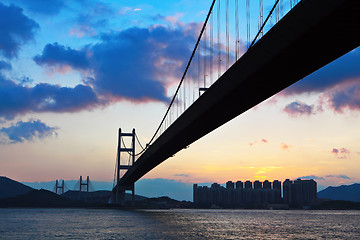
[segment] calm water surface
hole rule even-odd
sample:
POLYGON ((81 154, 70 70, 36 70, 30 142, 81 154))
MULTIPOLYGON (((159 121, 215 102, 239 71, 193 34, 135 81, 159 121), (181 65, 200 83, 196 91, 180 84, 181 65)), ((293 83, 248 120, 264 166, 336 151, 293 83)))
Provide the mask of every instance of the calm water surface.
POLYGON ((113 239, 162 239, 166 240, 173 239, 360 239, 360 211, 284 211, 262 210, 150 210, 134 211, 112 210, 64 209, 0 209, 0 239, 113 239))

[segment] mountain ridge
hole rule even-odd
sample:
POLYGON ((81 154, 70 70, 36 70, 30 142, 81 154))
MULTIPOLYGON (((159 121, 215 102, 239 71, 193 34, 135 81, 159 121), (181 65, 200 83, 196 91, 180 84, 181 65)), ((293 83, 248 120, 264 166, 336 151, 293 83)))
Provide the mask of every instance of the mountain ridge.
POLYGON ((331 186, 319 192, 318 193, 318 198, 336 200, 359 202, 360 202, 360 185, 359 183, 355 183, 351 185, 343 185, 335 187, 331 186))

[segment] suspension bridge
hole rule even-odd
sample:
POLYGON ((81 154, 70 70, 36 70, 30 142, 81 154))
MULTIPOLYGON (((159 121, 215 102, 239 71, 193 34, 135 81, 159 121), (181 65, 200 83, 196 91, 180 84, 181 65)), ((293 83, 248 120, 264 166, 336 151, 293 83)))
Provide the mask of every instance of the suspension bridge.
POLYGON ((354 0, 213 0, 194 49, 166 112, 150 141, 144 147, 140 142, 134 130, 130 133, 119 132, 118 149, 114 177, 113 202, 120 202, 120 195, 129 189, 134 193, 134 183, 143 176, 164 161, 210 132, 282 90, 359 46, 360 42, 360 1, 354 0), (124 138, 131 137, 130 147, 126 146, 124 138), (135 149, 136 142, 140 147, 140 151, 136 154, 135 149))

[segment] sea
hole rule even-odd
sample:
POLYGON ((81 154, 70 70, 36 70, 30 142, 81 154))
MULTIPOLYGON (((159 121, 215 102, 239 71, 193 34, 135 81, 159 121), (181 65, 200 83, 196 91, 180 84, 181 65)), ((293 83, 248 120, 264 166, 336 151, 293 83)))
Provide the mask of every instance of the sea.
POLYGON ((360 211, 323 211, 301 210, 226 210, 216 209, 212 210, 188 209, 153 210, 125 210, 103 209, 0 209, 0 239, 22 240, 31 239, 126 239, 143 240, 161 239, 165 240, 178 239, 273 239, 360 239, 360 211))

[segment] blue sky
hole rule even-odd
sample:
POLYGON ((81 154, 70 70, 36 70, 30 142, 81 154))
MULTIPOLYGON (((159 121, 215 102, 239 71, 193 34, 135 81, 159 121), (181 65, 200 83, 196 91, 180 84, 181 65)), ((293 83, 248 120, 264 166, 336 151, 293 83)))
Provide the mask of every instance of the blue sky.
MULTIPOLYGON (((49 0, 3 0, 0 4, 0 137, 0 175, 5 175, 20 181, 49 181, 55 178, 77 179, 79 175, 90 175, 93 180, 112 181, 116 150, 117 128, 122 127, 126 132, 135 127, 143 143, 148 142, 164 113, 174 89, 182 75, 210 5, 210 1, 123 1, 79 0, 71 1, 49 0)), ((359 139, 360 81, 360 49, 356 49, 302 80, 205 137, 146 175, 145 180, 162 178, 187 183, 265 179, 270 180, 313 176, 324 186, 358 182, 360 151, 359 139)), ((265 13, 271 5, 265 0, 265 13)), ((251 15, 256 27, 257 18, 251 15)))

